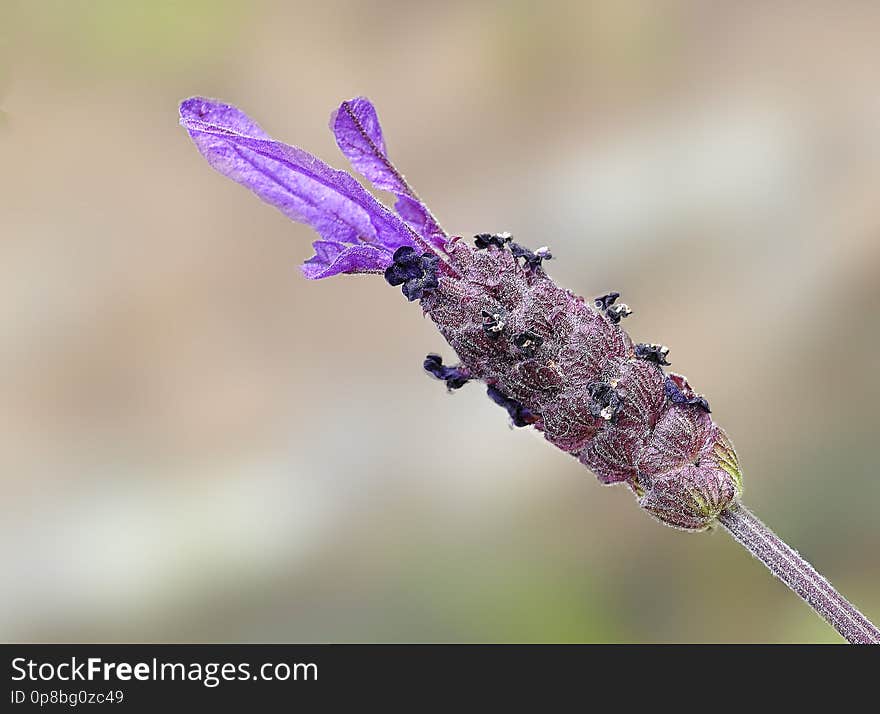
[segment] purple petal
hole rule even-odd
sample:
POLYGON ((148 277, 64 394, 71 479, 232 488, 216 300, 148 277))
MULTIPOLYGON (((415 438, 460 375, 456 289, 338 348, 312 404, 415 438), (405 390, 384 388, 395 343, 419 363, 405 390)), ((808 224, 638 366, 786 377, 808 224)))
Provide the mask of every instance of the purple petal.
POLYGON ((407 224, 429 243, 441 248, 445 246, 447 237, 427 208, 418 198, 388 158, 383 135, 375 108, 368 99, 360 97, 342 103, 340 107, 331 114, 330 125, 340 149, 355 169, 371 182, 375 188, 393 193, 399 197, 395 208, 407 224))
POLYGON ((334 169, 305 151, 270 139, 260 127, 234 106, 195 96, 180 105, 181 124, 186 128, 199 150, 216 170, 248 188, 292 219, 310 225, 324 239, 322 248, 303 268, 308 277, 324 277, 341 272, 361 272, 381 270, 391 264, 393 253, 399 246, 416 244, 414 236, 401 219, 379 203, 350 175, 334 169), (360 249, 349 252, 346 248, 353 246, 360 249), (340 246, 331 250, 325 243, 340 246))
POLYGON ((445 250, 448 237, 429 212, 423 203, 407 195, 400 195, 395 204, 396 211, 406 224, 431 245, 445 250))
POLYGON ((340 149, 355 169, 369 180, 376 188, 398 194, 406 194, 408 189, 403 178, 393 167, 387 157, 387 153, 381 128, 375 108, 368 99, 360 97, 342 103, 340 107, 331 114, 330 125, 340 149))
POLYGON ((319 279, 342 273, 383 272, 389 263, 386 250, 373 246, 361 244, 352 246, 339 243, 323 241, 315 241, 313 245, 317 254, 306 261, 300 268, 307 279, 319 279))

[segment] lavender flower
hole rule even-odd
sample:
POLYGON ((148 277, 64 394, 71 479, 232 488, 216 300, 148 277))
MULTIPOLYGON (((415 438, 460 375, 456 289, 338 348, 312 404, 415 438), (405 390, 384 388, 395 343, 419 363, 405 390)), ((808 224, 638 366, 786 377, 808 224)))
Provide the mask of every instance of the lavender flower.
POLYGON ((460 388, 468 382, 470 378, 467 370, 460 367, 453 367, 444 365, 441 356, 436 354, 428 354, 422 364, 425 370, 436 378, 445 381, 449 392, 460 388))
POLYGON ((393 262, 385 271, 385 279, 392 286, 402 285, 402 291, 409 301, 422 298, 426 290, 437 288, 438 284, 437 270, 439 259, 437 255, 429 252, 420 254, 413 248, 409 246, 402 246, 397 249, 392 257, 393 262))
POLYGON ((335 170, 303 150, 273 140, 236 107, 208 99, 192 98, 180 104, 181 120, 201 153, 216 170, 247 187, 291 218, 310 225, 321 238, 314 242, 315 253, 301 268, 309 280, 344 273, 381 273, 411 301, 417 300, 461 360, 457 367, 444 366, 440 355, 427 355, 423 368, 453 391, 476 379, 486 383, 489 398, 504 409, 515 427, 534 426, 550 442, 592 470, 603 484, 624 484, 632 490, 640 506, 666 525, 697 532, 720 522, 851 641, 880 642, 880 632, 804 562, 774 544, 779 540, 740 504, 743 476, 729 436, 711 418, 707 399, 693 390, 683 376, 666 372, 668 347, 632 341, 619 323, 632 312, 615 291, 589 302, 560 287, 546 274, 542 263, 552 257, 547 247, 532 251, 513 241, 508 233, 477 233, 472 245, 457 237, 450 238, 389 159, 376 110, 364 97, 342 103, 329 122, 340 150, 374 188, 394 194, 396 214, 378 202, 349 174, 335 170))

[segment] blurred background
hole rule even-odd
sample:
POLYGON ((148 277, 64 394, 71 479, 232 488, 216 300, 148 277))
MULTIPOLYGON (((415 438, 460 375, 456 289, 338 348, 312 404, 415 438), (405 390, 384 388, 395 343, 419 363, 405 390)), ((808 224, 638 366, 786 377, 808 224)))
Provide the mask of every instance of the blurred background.
POLYGON ((237 103, 274 135, 347 169, 325 124, 342 99, 367 94, 379 108, 391 154, 451 233, 509 230, 526 245, 552 247, 551 275, 587 297, 618 289, 635 312, 626 324, 634 339, 669 344, 671 363, 711 400, 714 418, 732 434, 745 469, 746 502, 875 621, 880 617, 880 492, 876 445, 880 391, 880 44, 880 5, 860 2, 458 2, 0 1, 0 638, 4 641, 166 641, 839 642, 837 635, 723 533, 685 534, 654 523, 623 488, 603 488, 588 471, 529 431, 508 429, 503 412, 474 384, 450 396, 420 369, 426 352, 451 353, 429 322, 378 277, 345 276, 309 284, 298 272, 313 236, 208 167, 177 123, 178 100, 199 93, 237 103))

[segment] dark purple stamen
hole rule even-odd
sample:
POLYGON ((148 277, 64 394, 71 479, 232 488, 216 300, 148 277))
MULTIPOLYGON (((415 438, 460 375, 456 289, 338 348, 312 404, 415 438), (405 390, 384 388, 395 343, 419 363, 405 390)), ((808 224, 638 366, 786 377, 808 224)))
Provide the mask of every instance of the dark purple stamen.
POLYGON ((597 308, 603 311, 608 309, 620 297, 620 293, 616 292, 612 292, 596 298, 595 297, 594 303, 597 308))
POLYGON ((526 331, 515 336, 513 342, 526 356, 533 357, 539 347, 543 344, 544 340, 541 336, 529 331, 526 331))
POLYGON ((475 246, 479 249, 483 249, 488 248, 491 244, 503 250, 505 244, 511 240, 511 234, 504 232, 506 233, 494 234, 482 233, 474 236, 474 240, 475 246))
POLYGON ((501 334, 506 324, 506 311, 502 306, 498 306, 490 311, 482 310, 482 316, 484 320, 482 325, 485 332, 489 337, 496 338, 501 334))
POLYGON ((666 359, 669 352, 669 348, 663 345, 643 343, 639 343, 635 345, 634 351, 637 358, 652 362, 660 366, 668 366, 671 364, 666 359))
POLYGON ((459 367, 452 367, 443 365, 441 356, 433 353, 426 356, 423 365, 425 370, 438 379, 445 381, 448 389, 452 391, 460 388, 469 381, 468 371, 459 367))
POLYGON ((633 311, 625 304, 614 304, 620 295, 618 292, 613 292, 596 298, 594 302, 597 308, 604 312, 610 321, 614 324, 619 324, 621 319, 630 315, 633 311))
POLYGON ((610 421, 614 420, 623 402, 612 384, 605 382, 593 382, 588 385, 588 392, 590 396, 589 411, 593 417, 610 421))
POLYGON ((542 261, 552 259, 553 256, 547 247, 542 247, 533 252, 517 243, 511 241, 510 246, 511 252, 515 259, 523 259, 523 264, 536 271, 542 267, 542 261))
POLYGON ((401 285, 408 280, 420 277, 423 272, 421 266, 421 256, 416 253, 415 249, 409 246, 402 246, 396 250, 393 256, 393 263, 385 270, 385 278, 393 286, 401 285))
POLYGON ((487 394, 493 402, 506 409, 515 427, 524 427, 534 423, 538 418, 530 409, 519 402, 510 398, 493 386, 487 387, 487 394))
POLYGON ((664 388, 666 396, 675 404, 681 404, 698 406, 708 413, 712 413, 708 402, 702 395, 696 395, 689 397, 685 393, 676 383, 671 377, 667 377, 665 381, 664 388))
POLYGON ((411 246, 402 246, 396 250, 393 256, 393 263, 386 269, 384 274, 387 282, 393 286, 402 285, 402 291, 409 301, 422 298, 425 290, 437 288, 439 284, 437 273, 439 258, 436 254, 430 253, 418 254, 411 246))

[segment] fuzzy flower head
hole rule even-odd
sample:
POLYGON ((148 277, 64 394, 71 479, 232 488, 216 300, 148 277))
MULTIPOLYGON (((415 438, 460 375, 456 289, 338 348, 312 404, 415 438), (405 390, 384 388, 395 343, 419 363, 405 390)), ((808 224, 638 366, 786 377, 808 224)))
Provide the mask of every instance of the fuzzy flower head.
POLYGON ((667 525, 689 530, 703 530, 740 497, 742 486, 738 461, 728 437, 712 420, 707 399, 693 390, 683 376, 665 372, 669 348, 655 343, 634 343, 620 325, 633 311, 612 291, 589 302, 556 285, 546 272, 545 263, 554 257, 546 246, 532 250, 513 240, 509 233, 479 233, 472 242, 449 237, 391 161, 374 106, 363 97, 344 102, 331 116, 330 125, 342 153, 373 188, 394 196, 394 211, 379 203, 354 177, 332 168, 306 151, 274 140, 236 107, 197 96, 180 104, 181 122, 202 154, 216 170, 243 185, 294 220, 310 225, 320 237, 314 243, 315 254, 301 266, 306 278, 319 279, 342 273, 379 273, 411 302, 417 300, 459 358, 458 365, 445 365, 439 355, 428 355, 422 366, 452 392, 475 380, 485 382, 489 399, 505 410, 513 427, 534 427, 550 442, 592 470, 603 484, 626 483, 646 510, 667 525))

